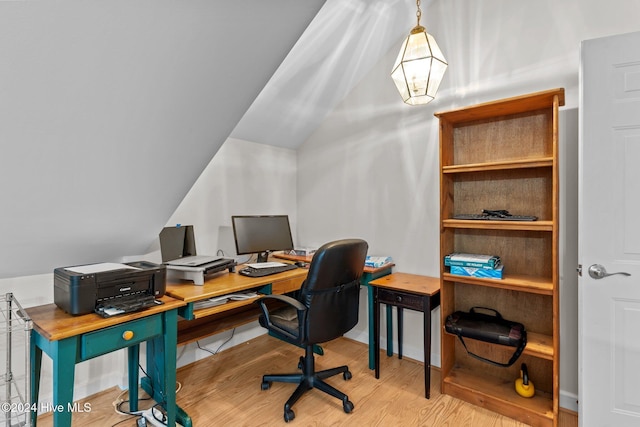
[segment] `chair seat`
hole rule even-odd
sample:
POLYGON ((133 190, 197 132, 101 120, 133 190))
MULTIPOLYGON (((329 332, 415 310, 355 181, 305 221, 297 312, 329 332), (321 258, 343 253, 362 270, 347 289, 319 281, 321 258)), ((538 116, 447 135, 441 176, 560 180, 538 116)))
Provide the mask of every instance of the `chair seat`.
MULTIPOLYGON (((300 340, 300 335, 298 318, 296 309, 291 307, 282 307, 269 314, 270 323, 284 330, 292 335, 295 339, 291 337, 287 337, 286 341, 291 342, 295 342, 300 340)), ((259 322, 262 326, 268 328, 263 316, 260 315, 259 322)))

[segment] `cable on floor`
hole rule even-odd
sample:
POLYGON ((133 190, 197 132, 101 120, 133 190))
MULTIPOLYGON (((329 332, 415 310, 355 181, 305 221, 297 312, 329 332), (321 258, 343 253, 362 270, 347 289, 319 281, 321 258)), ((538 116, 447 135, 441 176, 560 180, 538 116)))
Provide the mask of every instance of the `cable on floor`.
POLYGON ((233 337, 235 333, 235 328, 233 328, 232 331, 231 336, 226 340, 214 351, 208 350, 210 349, 205 348, 200 345, 199 341, 196 341, 197 347, 202 350, 207 352, 213 355, 217 355, 224 345, 228 343, 233 337))

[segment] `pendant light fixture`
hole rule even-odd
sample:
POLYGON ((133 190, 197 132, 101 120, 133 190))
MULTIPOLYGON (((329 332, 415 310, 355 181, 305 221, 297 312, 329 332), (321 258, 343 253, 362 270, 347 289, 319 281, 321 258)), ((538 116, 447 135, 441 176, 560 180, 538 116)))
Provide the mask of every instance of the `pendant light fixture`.
POLYGON ((425 104, 433 100, 447 68, 447 63, 434 38, 420 24, 421 13, 420 0, 417 0, 417 25, 411 31, 409 35, 404 41, 392 70, 391 76, 404 102, 411 105, 425 104))

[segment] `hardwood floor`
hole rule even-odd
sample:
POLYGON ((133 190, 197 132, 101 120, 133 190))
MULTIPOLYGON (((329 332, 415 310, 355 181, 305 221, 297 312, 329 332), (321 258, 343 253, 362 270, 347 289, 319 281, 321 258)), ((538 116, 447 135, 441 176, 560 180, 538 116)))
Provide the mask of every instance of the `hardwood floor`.
MULTIPOLYGON (((341 375, 331 378, 328 382, 348 395, 355 407, 351 414, 344 413, 341 402, 317 390, 310 391, 294 405, 295 419, 287 425, 310 426, 487 426, 524 426, 524 424, 439 393, 440 374, 437 369, 432 369, 431 400, 424 399, 423 364, 409 359, 400 360, 383 355, 381 359, 381 379, 376 381, 373 371, 368 369, 368 347, 364 344, 343 338, 324 344, 325 355, 316 357, 317 370, 348 364, 353 376, 351 380, 344 381, 341 375)), ((268 391, 261 390, 261 375, 268 373, 284 373, 295 372, 299 358, 304 351, 265 335, 179 369, 177 375, 181 388, 178 393, 177 404, 190 415, 194 426, 262 426, 285 425, 283 418, 283 405, 295 388, 293 384, 274 383, 268 391)), ((136 426, 135 416, 116 414, 112 403, 122 392, 114 387, 80 401, 91 405, 91 412, 73 414, 73 426, 136 426)), ((576 414, 562 411, 559 427, 577 427, 576 414)), ((51 426, 53 421, 50 413, 38 417, 38 426, 51 426)), ((141 410, 151 405, 144 401, 140 403, 141 410)))

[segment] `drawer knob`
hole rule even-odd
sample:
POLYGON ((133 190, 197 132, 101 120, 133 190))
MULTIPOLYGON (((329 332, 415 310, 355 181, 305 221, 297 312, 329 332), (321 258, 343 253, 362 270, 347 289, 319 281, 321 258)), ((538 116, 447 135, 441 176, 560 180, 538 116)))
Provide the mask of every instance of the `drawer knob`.
POLYGON ((126 330, 128 331, 124 331, 122 335, 122 338, 127 341, 132 339, 134 336, 134 332, 130 330, 126 330))
POLYGON ((398 302, 402 302, 402 297, 401 295, 397 295, 396 297, 396 301, 398 302))

